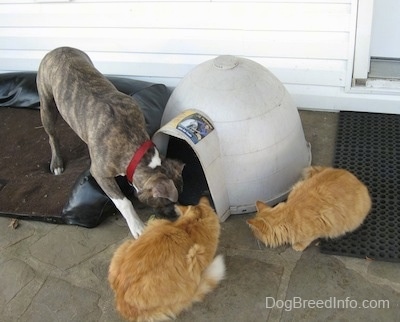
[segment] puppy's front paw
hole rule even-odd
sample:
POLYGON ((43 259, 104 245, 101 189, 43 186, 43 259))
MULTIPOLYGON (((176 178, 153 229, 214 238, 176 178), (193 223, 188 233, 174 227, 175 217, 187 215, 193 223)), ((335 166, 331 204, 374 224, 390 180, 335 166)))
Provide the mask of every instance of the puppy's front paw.
POLYGON ((143 223, 141 222, 136 222, 134 226, 132 227, 130 227, 130 229, 132 236, 136 239, 140 238, 139 237, 142 233, 145 227, 143 223))

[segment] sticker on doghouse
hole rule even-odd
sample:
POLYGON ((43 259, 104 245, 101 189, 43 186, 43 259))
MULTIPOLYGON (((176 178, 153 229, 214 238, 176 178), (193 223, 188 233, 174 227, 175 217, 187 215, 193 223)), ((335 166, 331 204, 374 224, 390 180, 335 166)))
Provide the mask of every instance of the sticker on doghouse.
POLYGON ((176 127, 176 128, 182 132, 188 137, 189 137, 194 144, 196 144, 209 134, 214 128, 210 121, 200 114, 198 113, 194 113, 181 120, 176 127))

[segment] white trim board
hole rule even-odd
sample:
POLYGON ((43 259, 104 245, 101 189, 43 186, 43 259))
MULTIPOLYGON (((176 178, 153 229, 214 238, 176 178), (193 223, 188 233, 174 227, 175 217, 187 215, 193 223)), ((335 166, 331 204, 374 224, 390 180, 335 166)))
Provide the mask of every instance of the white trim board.
POLYGON ((299 109, 316 110, 341 111, 371 112, 376 113, 400 114, 400 98, 399 91, 395 92, 390 92, 383 90, 372 89, 364 87, 355 87, 349 92, 345 92, 344 89, 338 88, 311 86, 304 87, 295 85, 293 86, 286 86, 299 109))

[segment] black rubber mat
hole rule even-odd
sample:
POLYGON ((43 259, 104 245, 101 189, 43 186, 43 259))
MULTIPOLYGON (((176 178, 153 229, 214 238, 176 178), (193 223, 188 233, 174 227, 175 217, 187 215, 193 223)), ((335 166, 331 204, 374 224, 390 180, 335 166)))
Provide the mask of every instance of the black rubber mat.
POLYGON ((320 244, 321 252, 328 254, 340 255, 394 262, 400 262, 400 131, 400 115, 348 112, 340 112, 335 148, 334 167, 348 169, 367 185, 372 198, 373 205, 370 213, 361 227, 355 231, 337 239, 331 240, 322 240, 320 244))

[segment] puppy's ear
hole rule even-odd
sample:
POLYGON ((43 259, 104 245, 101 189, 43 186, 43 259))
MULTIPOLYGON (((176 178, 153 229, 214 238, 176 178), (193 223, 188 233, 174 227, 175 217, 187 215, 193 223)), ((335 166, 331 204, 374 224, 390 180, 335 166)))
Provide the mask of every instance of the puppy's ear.
POLYGON ((178 192, 172 180, 170 179, 163 182, 158 183, 153 187, 152 188, 152 196, 155 198, 163 198, 168 199, 172 202, 174 202, 174 203, 178 201, 178 192))
POLYGON ((261 201, 257 201, 256 203, 256 207, 257 211, 263 211, 261 210, 266 209, 270 208, 267 204, 261 201))

